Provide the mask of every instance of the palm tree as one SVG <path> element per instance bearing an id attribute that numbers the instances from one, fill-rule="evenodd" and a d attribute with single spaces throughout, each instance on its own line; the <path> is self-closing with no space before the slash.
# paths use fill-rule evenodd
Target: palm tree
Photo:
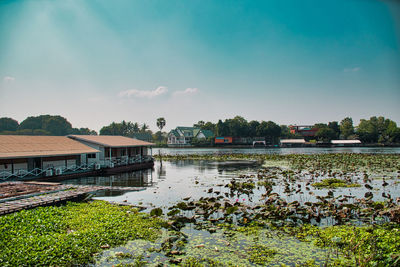
<path id="1" fill-rule="evenodd" d="M 145 123 L 144 122 L 140 129 L 140 132 L 144 132 L 143 133 L 147 131 L 149 128 L 149 126 Z"/>
<path id="2" fill-rule="evenodd" d="M 157 126 L 160 130 L 161 133 L 162 129 L 166 124 L 166 122 L 164 118 L 162 117 L 160 118 L 158 118 L 156 124 Z"/>

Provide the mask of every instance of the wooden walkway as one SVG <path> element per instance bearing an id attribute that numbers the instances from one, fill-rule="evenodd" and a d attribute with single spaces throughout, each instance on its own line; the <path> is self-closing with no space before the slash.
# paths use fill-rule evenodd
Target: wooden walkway
<path id="1" fill-rule="evenodd" d="M 0 215 L 2 215 L 18 211 L 25 209 L 29 209 L 41 206 L 52 205 L 56 204 L 63 201 L 72 200 L 84 197 L 86 194 L 93 193 L 104 190 L 134 191 L 140 191 L 146 189 L 143 187 L 122 187 L 100 186 L 78 185 L 67 185 L 60 191 L 47 193 L 42 191 L 40 194 L 34 195 L 19 196 L 18 199 L 12 198 L 8 199 L 3 199 L 0 203 Z"/>

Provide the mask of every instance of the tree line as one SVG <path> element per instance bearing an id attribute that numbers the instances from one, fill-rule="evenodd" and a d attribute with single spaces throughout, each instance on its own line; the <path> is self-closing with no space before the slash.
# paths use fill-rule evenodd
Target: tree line
<path id="1" fill-rule="evenodd" d="M 41 115 L 39 116 L 31 116 L 27 118 L 20 123 L 16 120 L 11 118 L 5 117 L 0 118 L 0 134 L 5 135 L 48 135 L 63 136 L 71 134 L 93 135 L 97 135 L 97 132 L 88 128 L 73 128 L 70 122 L 66 118 L 56 115 Z"/>
<path id="2" fill-rule="evenodd" d="M 369 119 L 361 119 L 358 125 L 354 127 L 352 118 L 347 117 L 339 122 L 335 121 L 324 123 L 317 123 L 312 127 L 318 129 L 314 138 L 319 141 L 328 141 L 334 139 L 358 139 L 365 143 L 400 143 L 400 129 L 395 122 L 387 118 L 374 116 Z M 279 125 L 272 121 L 258 121 L 254 120 L 248 121 L 239 115 L 231 119 L 220 120 L 216 123 L 200 121 L 192 126 L 204 129 L 211 130 L 217 136 L 248 137 L 265 137 L 275 144 L 279 139 L 292 138 L 299 138 L 303 136 L 291 133 L 289 127 L 285 125 Z M 39 116 L 31 116 L 27 118 L 20 123 L 15 119 L 4 117 L 0 118 L 0 134 L 35 135 L 51 135 L 62 136 L 72 134 L 97 135 L 97 132 L 88 128 L 73 128 L 71 124 L 66 118 L 56 115 L 41 115 Z M 159 143 L 166 143 L 166 133 L 161 132 L 167 121 L 163 118 L 158 118 L 156 124 L 159 129 L 156 133 L 152 132 L 146 123 L 141 124 L 129 121 L 115 122 L 101 128 L 99 135 L 119 135 L 131 137 L 136 137 L 140 134 L 148 136 L 147 141 L 153 141 Z"/>
<path id="3" fill-rule="evenodd" d="M 382 116 L 378 117 L 374 116 L 367 120 L 362 118 L 358 126 L 354 126 L 352 118 L 347 117 L 339 122 L 335 121 L 324 123 L 316 123 L 311 127 L 317 130 L 315 136 L 310 138 L 320 141 L 329 141 L 335 139 L 358 139 L 365 143 L 400 143 L 400 129 L 395 122 Z M 216 123 L 200 121 L 192 126 L 213 131 L 216 136 L 251 137 L 266 137 L 274 143 L 279 139 L 294 138 L 299 138 L 303 136 L 292 133 L 287 125 L 279 125 L 272 121 L 248 121 L 241 116 L 237 116 L 232 119 L 220 120 Z"/>

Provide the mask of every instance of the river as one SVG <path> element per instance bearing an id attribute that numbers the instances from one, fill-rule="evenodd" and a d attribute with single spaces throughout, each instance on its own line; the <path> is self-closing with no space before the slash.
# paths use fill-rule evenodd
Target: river
<path id="1" fill-rule="evenodd" d="M 179 201 L 183 198 L 191 197 L 194 199 L 206 196 L 206 189 L 226 183 L 241 174 L 256 174 L 260 166 L 250 166 L 246 164 L 236 164 L 232 165 L 203 160 L 180 160 L 165 162 L 164 160 L 162 167 L 159 161 L 156 161 L 153 169 L 124 173 L 108 176 L 100 176 L 84 177 L 65 181 L 62 183 L 71 184 L 138 187 L 143 187 L 142 191 L 129 192 L 109 191 L 98 193 L 95 198 L 109 201 L 122 202 L 143 206 L 149 209 L 155 206 L 160 206 L 167 207 Z M 227 149 L 203 148 L 199 149 L 193 148 L 178 149 L 168 148 L 160 149 L 161 155 L 210 154 L 231 154 L 235 153 L 250 154 L 254 153 L 259 154 L 303 154 L 336 153 L 400 154 L 400 148 L 376 148 L 359 147 L 355 148 L 287 148 L 265 149 Z M 345 194 L 355 190 L 348 189 L 337 189 L 337 194 Z M 366 188 L 359 188 L 357 196 L 361 198 L 366 191 Z M 397 184 L 386 190 L 399 192 L 399 185 Z M 282 192 L 283 185 L 278 185 L 275 189 L 276 192 Z M 153 149 L 153 154 L 159 154 L 158 149 Z M 320 194 L 326 194 L 325 190 L 320 190 Z"/>
<path id="2" fill-rule="evenodd" d="M 370 153 L 374 154 L 376 153 L 391 154 L 400 153 L 400 147 L 336 147 L 330 148 L 318 147 L 299 147 L 295 148 L 153 148 L 153 154 L 160 154 L 179 155 L 198 154 L 202 155 L 207 154 L 280 154 L 284 155 L 289 154 L 308 154 L 331 153 Z"/>
<path id="3" fill-rule="evenodd" d="M 265 203 L 266 188 L 258 182 L 258 173 L 264 169 L 273 174 L 276 169 L 280 176 L 287 170 L 283 163 L 275 162 L 271 169 L 266 161 L 264 167 L 259 163 L 240 161 L 219 162 L 208 160 L 186 160 L 156 161 L 152 169 L 107 176 L 87 177 L 65 181 L 63 183 L 139 187 L 141 191 L 129 192 L 110 191 L 98 193 L 95 199 L 137 206 L 148 212 L 157 208 L 162 208 L 164 216 L 173 209 L 174 205 L 192 202 L 222 198 L 224 202 L 228 202 L 241 207 L 248 207 L 249 211 Z M 181 230 L 187 243 L 183 250 L 185 255 L 179 257 L 203 259 L 214 259 L 226 265 L 248 266 L 255 265 L 249 258 L 248 252 L 251 247 L 258 246 L 271 248 L 278 252 L 268 260 L 268 264 L 279 266 L 311 263 L 318 266 L 326 266 L 328 251 L 308 242 L 300 242 L 297 238 L 266 228 L 261 229 L 255 234 L 236 232 L 233 240 L 226 231 L 216 227 L 206 220 L 202 221 L 201 213 L 191 210 L 180 213 L 189 218 L 201 218 L 194 223 L 187 223 Z M 293 172 L 291 176 L 283 176 L 272 178 L 273 182 L 272 192 L 289 203 L 298 203 L 302 206 L 317 202 L 319 198 L 329 195 L 338 199 L 344 196 L 349 199 L 349 205 L 355 204 L 371 190 L 364 186 L 365 173 L 357 167 L 354 172 L 342 173 L 343 178 L 350 177 L 353 182 L 360 183 L 360 187 L 347 187 L 332 189 L 311 187 L 310 183 L 332 176 L 329 172 L 317 177 L 307 172 Z M 122 246 L 106 250 L 96 258 L 95 266 L 108 266 L 120 264 L 136 264 L 137 259 L 143 259 L 151 266 L 160 266 L 169 265 L 171 258 L 160 252 L 166 241 L 178 238 L 176 232 L 163 230 L 163 236 L 154 243 L 137 240 L 131 241 Z M 153 149 L 153 154 L 172 155 L 199 154 L 310 154 L 343 153 L 386 154 L 396 163 L 400 148 L 363 148 L 287 148 L 265 149 L 174 149 L 170 148 Z M 400 175 L 399 169 L 394 170 L 390 165 L 385 165 L 387 172 L 378 176 L 370 176 L 369 186 L 373 187 L 373 201 L 383 201 L 388 194 L 395 199 L 399 197 L 400 187 L 399 179 Z M 250 192 L 232 190 L 231 186 L 236 181 L 256 184 Z M 329 217 L 320 221 L 319 225 L 324 226 L 331 225 L 335 222 Z M 132 256 L 125 258 L 117 258 L 115 253 L 125 253 Z M 224 215 L 223 211 L 218 211 L 216 216 Z M 387 185 L 382 185 L 386 178 Z M 356 220 L 355 224 L 362 223 Z"/>

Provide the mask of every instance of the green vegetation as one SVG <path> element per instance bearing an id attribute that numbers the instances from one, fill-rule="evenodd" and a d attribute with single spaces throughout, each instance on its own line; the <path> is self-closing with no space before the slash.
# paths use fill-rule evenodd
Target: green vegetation
<path id="1" fill-rule="evenodd" d="M 96 132 L 87 128 L 72 128 L 71 123 L 67 121 L 64 117 L 59 116 L 45 115 L 41 115 L 39 116 L 32 116 L 27 118 L 19 124 L 17 121 L 10 118 L 0 118 L 0 134 L 28 135 L 49 135 L 64 136 L 70 134 L 96 135 Z"/>
<path id="2" fill-rule="evenodd" d="M 352 118 L 346 117 L 339 124 L 336 120 L 328 123 L 318 123 L 313 126 L 318 129 L 315 137 L 321 141 L 328 141 L 334 139 L 359 139 L 364 143 L 372 143 L 389 144 L 400 143 L 400 129 L 395 122 L 387 118 L 374 116 L 368 120 L 362 119 L 357 127 L 353 126 Z M 280 138 L 304 138 L 300 135 L 292 134 L 286 125 L 279 125 L 272 121 L 248 121 L 239 115 L 231 119 L 220 120 L 216 123 L 200 121 L 192 126 L 206 130 L 210 130 L 214 132 L 216 136 L 229 136 L 247 138 L 259 137 L 271 144 L 277 144 Z M 56 135 L 81 134 L 88 135 L 97 134 L 96 132 L 87 128 L 73 128 L 70 122 L 65 118 L 60 116 L 46 115 L 29 117 L 20 123 L 12 118 L 0 117 L 0 134 L 39 135 Z M 157 119 L 156 125 L 160 130 L 153 134 L 146 123 L 141 124 L 129 121 L 115 122 L 101 128 L 100 135 L 119 135 L 137 138 L 155 142 L 162 147 L 166 145 L 167 134 L 161 130 L 166 126 L 166 119 L 161 117 Z M 214 146 L 213 139 L 211 138 L 206 140 L 194 140 L 194 146 Z"/>
<path id="3" fill-rule="evenodd" d="M 335 261 L 335 265 L 347 266 L 351 265 L 360 266 L 398 266 L 400 263 L 400 226 L 397 224 L 388 224 L 384 225 L 373 225 L 358 227 L 346 225 L 336 226 L 332 226 L 324 228 L 309 225 L 305 225 L 296 229 L 297 233 L 297 237 L 301 240 L 309 241 L 319 246 L 330 249 L 330 253 L 334 255 L 340 254 L 344 255 L 344 259 Z"/>
<path id="4" fill-rule="evenodd" d="M 328 178 L 323 180 L 320 182 L 314 183 L 311 185 L 317 188 L 331 188 L 348 187 L 360 187 L 361 185 L 353 183 L 349 183 L 343 180 L 335 178 Z"/>
<path id="5" fill-rule="evenodd" d="M 144 123 L 144 124 L 140 125 L 140 124 L 136 122 L 134 123 L 129 121 L 127 122 L 123 120 L 121 123 L 112 122 L 112 123 L 107 126 L 102 127 L 99 133 L 101 135 L 117 135 L 130 137 L 134 137 L 137 133 L 144 134 L 152 134 L 150 130 L 148 125 Z"/>
<path id="6" fill-rule="evenodd" d="M 190 160 L 228 161 L 231 160 L 253 160 L 261 162 L 264 162 L 264 165 L 273 166 L 285 166 L 297 171 L 309 171 L 313 174 L 317 174 L 330 173 L 335 174 L 335 171 L 340 171 L 344 174 L 354 172 L 370 171 L 376 173 L 374 174 L 385 172 L 397 172 L 400 168 L 400 154 L 368 154 L 346 153 L 333 153 L 331 154 L 314 154 L 310 155 L 300 154 L 283 155 L 265 154 L 233 154 L 213 155 L 215 154 L 201 155 L 196 154 L 190 155 L 162 155 L 163 161 Z M 159 159 L 159 155 L 154 155 L 155 159 Z"/>
<path id="7" fill-rule="evenodd" d="M 103 249 L 122 244 L 129 240 L 138 239 L 154 240 L 158 237 L 161 224 L 159 219 L 150 218 L 145 214 L 139 213 L 134 209 L 129 207 L 112 205 L 101 201 L 86 203 L 72 203 L 59 207 L 43 207 L 11 214 L 0 217 L 0 266 L 31 266 L 50 265 L 55 266 L 59 265 L 66 266 L 86 264 L 94 260 L 93 255 Z"/>
<path id="8" fill-rule="evenodd" d="M 250 257 L 250 261 L 257 264 L 265 265 L 277 252 L 278 251 L 269 248 L 268 246 L 264 245 L 254 245 L 250 247 L 249 251 Z"/>

